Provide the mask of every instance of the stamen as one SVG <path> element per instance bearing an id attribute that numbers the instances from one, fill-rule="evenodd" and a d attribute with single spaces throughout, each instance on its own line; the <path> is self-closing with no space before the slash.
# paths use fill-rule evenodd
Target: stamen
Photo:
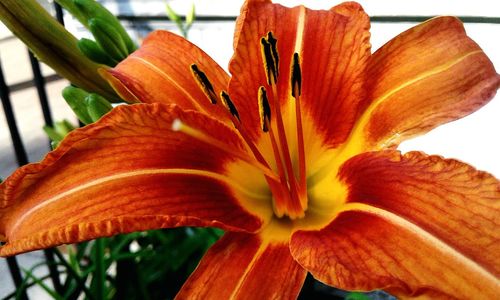
<path id="1" fill-rule="evenodd" d="M 299 154 L 301 161 L 299 171 L 300 185 L 297 181 L 294 171 L 281 112 L 281 107 L 277 84 L 279 69 L 279 57 L 277 47 L 277 39 L 273 36 L 272 32 L 268 32 L 267 36 L 261 38 L 261 42 L 262 58 L 266 72 L 267 83 L 272 89 L 272 102 L 269 101 L 264 87 L 259 87 L 259 110 L 262 130 L 269 133 L 279 174 L 284 190 L 288 190 L 288 199 L 278 199 L 275 203 L 275 211 L 278 216 L 286 214 L 292 219 L 303 217 L 304 213 L 307 208 L 307 194 L 305 181 L 305 162 L 303 146 L 303 137 L 298 138 L 299 148 L 302 148 L 302 154 Z M 297 70 L 292 72 L 292 83 L 293 95 L 300 94 L 301 77 L 297 54 L 294 65 Z M 275 116 L 275 123 L 278 136 L 278 140 L 274 137 L 273 128 L 271 125 L 271 106 L 273 107 Z M 300 136 L 302 136 L 302 127 L 300 122 Z M 298 113 L 300 117 L 300 107 Z"/>
<path id="2" fill-rule="evenodd" d="M 279 150 L 271 125 L 271 113 L 269 104 L 265 88 L 261 86 L 258 93 L 259 95 L 258 100 L 259 108 L 261 123 L 261 127 L 264 132 L 269 132 L 269 134 L 278 171 L 280 177 L 283 185 L 288 189 L 286 181 L 286 177 L 282 161 Z"/>
<path id="3" fill-rule="evenodd" d="M 269 168 L 269 165 L 262 154 L 261 154 L 259 150 L 255 145 L 250 138 L 248 134 L 243 126 L 241 126 L 241 121 L 237 110 L 235 106 L 229 96 L 227 92 L 221 91 L 221 101 L 231 117 L 233 124 L 240 134 L 240 135 L 244 140 L 252 153 L 257 160 L 264 165 Z"/>
<path id="4" fill-rule="evenodd" d="M 227 93 L 228 92 L 222 91 L 221 91 L 220 95 L 222 102 L 224 106 L 230 113 L 230 114 L 238 120 L 238 122 L 241 122 L 238 111 Z"/>
<path id="5" fill-rule="evenodd" d="M 267 84 L 272 85 L 277 82 L 278 74 L 278 61 L 274 58 L 278 58 L 277 54 L 273 55 L 272 45 L 265 37 L 261 37 L 261 43 L 262 57 L 264 64 L 266 72 Z M 277 42 L 273 40 L 273 44 Z M 276 51 L 276 47 L 275 49 L 274 51 Z"/>
<path id="6" fill-rule="evenodd" d="M 172 123 L 171 127 L 173 131 L 176 131 L 184 133 L 198 140 L 202 141 L 215 147 L 231 155 L 233 155 L 262 171 L 266 177 L 275 181 L 279 181 L 275 174 L 269 167 L 262 164 L 262 163 L 251 157 L 246 153 L 236 150 L 233 148 L 228 148 L 227 145 L 212 137 L 203 132 L 188 125 L 184 123 L 179 119 L 175 119 Z"/>
<path id="7" fill-rule="evenodd" d="M 193 77 L 199 86 L 200 88 L 206 96 L 211 102 L 212 104 L 216 104 L 217 102 L 217 97 L 215 92 L 213 86 L 204 72 L 200 70 L 196 64 L 192 64 L 190 67 L 191 72 L 193 76 Z"/>
<path id="8" fill-rule="evenodd" d="M 301 73 L 300 62 L 298 53 L 294 53 L 293 58 L 293 62 L 291 70 L 291 93 L 295 100 L 297 132 L 298 159 L 299 165 L 299 196 L 301 203 L 303 209 L 306 209 L 308 204 L 307 195 L 306 169 L 305 154 L 304 143 L 303 130 L 301 116 L 300 98 L 301 92 Z"/>
<path id="9" fill-rule="evenodd" d="M 258 102 L 259 106 L 259 110 L 261 125 L 261 127 L 264 132 L 268 132 L 269 130 L 269 126 L 271 119 L 271 111 L 265 88 L 262 85 L 259 89 L 258 94 L 259 101 Z"/>

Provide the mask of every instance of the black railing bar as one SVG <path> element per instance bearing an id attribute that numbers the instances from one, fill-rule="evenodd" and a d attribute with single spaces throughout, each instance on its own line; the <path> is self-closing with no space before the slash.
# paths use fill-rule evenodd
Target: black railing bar
<path id="1" fill-rule="evenodd" d="M 8 266 L 13 280 L 15 284 L 17 290 L 21 287 L 23 283 L 23 279 L 22 279 L 20 270 L 19 266 L 15 257 L 9 257 L 5 260 L 7 260 Z M 20 299 L 27 300 L 29 299 L 27 295 L 27 292 L 25 288 L 24 290 L 22 290 L 20 295 Z"/>
<path id="2" fill-rule="evenodd" d="M 54 251 L 58 251 L 57 250 L 51 249 L 47 249 L 43 250 L 46 260 L 49 271 L 50 278 L 53 284 L 53 286 L 55 290 L 59 295 L 63 295 L 64 293 L 63 287 L 60 279 L 60 275 L 58 269 L 57 270 L 57 265 L 55 260 Z"/>
<path id="3" fill-rule="evenodd" d="M 22 143 L 15 119 L 13 111 L 10 100 L 9 90 L 5 82 L 4 75 L 0 61 L 0 97 L 9 129 L 17 160 L 19 164 L 27 162 L 27 157 L 25 149 Z M 18 263 L 15 257 L 9 257 L 5 260 L 7 260 L 8 267 L 13 281 L 17 289 L 21 286 L 23 281 Z M 22 291 L 21 295 L 21 299 L 25 300 L 29 299 L 28 298 L 26 291 Z"/>
<path id="4" fill-rule="evenodd" d="M 56 14 L 56 18 L 60 24 L 62 24 L 64 26 L 63 10 L 61 6 L 56 2 L 54 2 L 54 7 Z"/>
<path id="5" fill-rule="evenodd" d="M 9 130 L 17 161 L 19 165 L 25 165 L 28 161 L 26 151 L 21 139 L 12 107 L 10 99 L 10 95 L 9 89 L 6 84 L 2 68 L 0 63 L 0 96 L 5 116 Z"/>
<path id="6" fill-rule="evenodd" d="M 53 121 L 48 100 L 46 88 L 46 82 L 44 77 L 42 74 L 39 62 L 31 51 L 29 51 L 29 56 L 33 74 L 33 80 L 36 87 L 46 127 L 47 126 L 53 126 Z M 55 290 L 58 294 L 63 294 L 63 289 L 54 255 L 54 249 L 47 249 L 43 250 L 52 283 Z M 54 6 L 56 13 L 56 18 L 64 27 L 62 8 L 54 2 Z"/>
<path id="7" fill-rule="evenodd" d="M 427 16 L 371 16 L 370 19 L 372 22 L 381 23 L 404 22 L 421 22 L 429 19 L 436 16 L 429 15 Z M 493 17 L 471 16 L 457 16 L 462 22 L 467 23 L 479 23 L 496 24 L 500 24 L 500 17 Z M 121 20 L 134 22 L 135 21 L 170 21 L 167 16 L 145 16 L 123 15 L 116 16 Z M 196 21 L 236 21 L 236 16 L 196 16 Z M 182 20 L 185 20 L 185 16 L 180 16 Z"/>
<path id="8" fill-rule="evenodd" d="M 12 93 L 29 88 L 35 86 L 34 82 L 32 79 L 20 82 L 9 85 L 9 89 L 10 93 Z M 45 76 L 44 77 L 44 81 L 46 84 L 52 82 L 64 79 L 64 78 L 57 74 L 53 74 Z"/>
<path id="9" fill-rule="evenodd" d="M 43 76 L 41 72 L 40 65 L 39 61 L 35 58 L 34 54 L 29 50 L 29 57 L 32 70 L 33 74 L 33 80 L 35 84 L 39 98 L 40 103 L 45 123 L 45 125 L 51 126 L 53 125 L 53 121 L 48 101 L 45 85 L 46 84 Z"/>
<path id="10" fill-rule="evenodd" d="M 62 7 L 59 3 L 55 2 L 54 1 L 54 6 L 56 13 L 56 18 L 61 25 L 65 26 L 64 19 L 64 11 Z M 78 122 L 79 127 L 82 127 L 86 124 L 83 124 L 79 119 Z"/>

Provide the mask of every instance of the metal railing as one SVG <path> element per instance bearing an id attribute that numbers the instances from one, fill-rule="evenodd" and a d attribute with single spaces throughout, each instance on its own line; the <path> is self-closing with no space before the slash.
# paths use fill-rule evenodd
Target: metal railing
<path id="1" fill-rule="evenodd" d="M 24 82 L 7 86 L 0 60 L 0 96 L 12 143 L 17 163 L 20 167 L 28 163 L 28 159 L 24 145 L 20 135 L 15 116 L 12 108 L 10 96 L 11 92 L 29 87 L 35 85 L 38 94 L 40 106 L 42 110 L 45 125 L 53 126 L 53 120 L 50 106 L 48 100 L 46 89 L 46 83 L 61 78 L 57 75 L 43 76 L 40 68 L 40 64 L 33 54 L 29 51 L 29 56 L 33 77 L 31 85 Z M 62 292 L 62 287 L 53 250 L 48 248 L 44 253 L 53 287 L 56 292 Z M 375 16 L 370 18 L 372 22 L 387 23 L 416 22 L 420 22 L 430 18 L 433 16 Z M 22 286 L 23 279 L 19 265 L 15 257 L 10 257 L 6 259 L 10 274 L 17 290 Z M 140 22 L 169 21 L 168 17 L 158 16 L 143 16 L 123 15 L 117 17 L 121 20 L 133 23 Z M 500 18 L 494 17 L 485 17 L 465 16 L 459 18 L 465 23 L 477 23 L 500 24 Z M 198 16 L 197 21 L 233 21 L 237 18 L 229 16 Z M 54 7 L 57 20 L 64 25 L 63 16 L 63 10 L 59 4 L 54 3 Z M 19 299 L 29 299 L 25 289 L 20 292 Z"/>

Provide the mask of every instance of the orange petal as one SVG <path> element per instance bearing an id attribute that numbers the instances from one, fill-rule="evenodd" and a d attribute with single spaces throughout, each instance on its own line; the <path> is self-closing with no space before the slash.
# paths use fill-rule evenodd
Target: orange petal
<path id="1" fill-rule="evenodd" d="M 216 226 L 228 230 L 256 231 L 264 221 L 244 207 L 253 200 L 250 192 L 229 177 L 224 165 L 239 160 L 232 154 L 244 149 L 240 139 L 232 130 L 216 120 L 196 112 L 185 112 L 177 107 L 158 104 L 138 104 L 118 107 L 100 121 L 71 133 L 56 150 L 48 154 L 43 161 L 20 168 L 0 185 L 0 233 L 8 244 L 0 248 L 0 255 L 7 255 L 105 236 L 134 231 L 179 226 Z M 215 139 L 225 144 L 232 152 L 226 151 L 181 132 L 172 130 L 172 123 L 176 119 L 210 134 Z"/>
<path id="2" fill-rule="evenodd" d="M 365 106 L 368 106 L 358 125 L 367 144 L 378 148 L 396 145 L 401 141 L 415 135 L 420 135 L 444 123 L 460 118 L 473 112 L 488 102 L 494 95 L 500 84 L 500 77 L 496 72 L 491 62 L 475 42 L 468 38 L 461 22 L 454 17 L 440 17 L 432 19 L 401 34 L 374 53 L 369 63 L 367 74 L 367 87 L 369 92 Z"/>
<path id="3" fill-rule="evenodd" d="M 260 136 L 259 117 L 257 101 L 259 86 L 265 86 L 270 95 L 271 88 L 267 84 L 265 67 L 262 60 L 260 38 L 271 31 L 276 38 L 280 64 L 277 90 L 282 104 L 294 103 L 291 95 L 290 76 L 293 52 L 299 53 L 302 72 L 302 92 L 301 103 L 306 114 L 311 115 L 326 141 L 336 145 L 343 141 L 349 133 L 354 120 L 357 104 L 364 97 L 359 76 L 363 71 L 370 54 L 369 33 L 369 19 L 357 3 L 346 3 L 335 7 L 328 11 L 317 11 L 300 7 L 288 8 L 266 1 L 247 1 L 237 21 L 235 40 L 235 52 L 229 67 L 232 76 L 229 88 L 230 95 L 239 109 L 242 122 L 251 131 L 254 138 Z"/>
<path id="4" fill-rule="evenodd" d="M 227 113 L 221 107 L 212 105 L 210 101 L 193 77 L 190 66 L 195 63 L 208 77 L 217 95 L 228 87 L 229 75 L 212 59 L 204 52 L 196 46 L 178 35 L 165 31 L 155 31 L 146 38 L 139 49 L 128 57 L 114 68 L 101 72 L 120 95 L 129 102 L 159 103 L 176 104 L 185 109 L 193 109 L 226 118 Z"/>
<path id="5" fill-rule="evenodd" d="M 468 299 L 494 299 L 500 292 L 500 284 L 498 280 L 500 273 L 500 236 L 499 232 L 500 184 L 494 177 L 455 160 L 447 160 L 434 156 L 427 156 L 421 153 L 410 153 L 402 156 L 396 151 L 364 153 L 351 159 L 342 168 L 339 176 L 349 189 L 348 200 L 334 221 L 322 230 L 314 232 L 301 231 L 294 234 L 291 243 L 292 253 L 299 263 L 321 280 L 344 289 L 369 290 L 382 288 L 397 294 L 410 295 L 433 293 Z"/>
<path id="6" fill-rule="evenodd" d="M 369 27 L 370 29 L 369 18 L 358 3 L 348 2 L 332 8 L 330 11 L 308 11 L 304 29 L 302 57 L 302 75 L 303 81 L 301 103 L 304 108 L 304 112 L 312 117 L 319 134 L 323 136 L 325 144 L 334 147 L 342 143 L 347 138 L 356 119 L 358 104 L 365 96 L 363 85 L 365 67 L 370 56 Z"/>
<path id="7" fill-rule="evenodd" d="M 293 260 L 286 242 L 265 242 L 257 235 L 241 233 L 228 233 L 207 252 L 197 268 L 184 285 L 176 299 L 295 299 L 300 291 L 306 276 L 307 272 Z"/>

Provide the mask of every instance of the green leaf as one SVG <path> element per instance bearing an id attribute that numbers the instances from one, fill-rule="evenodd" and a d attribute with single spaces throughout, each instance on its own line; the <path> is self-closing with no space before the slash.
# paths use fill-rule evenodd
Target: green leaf
<path id="1" fill-rule="evenodd" d="M 54 299 L 59 300 L 63 300 L 63 298 L 56 292 L 50 288 L 40 279 L 33 275 L 33 274 L 31 271 L 24 269 L 23 270 L 27 278 L 30 278 L 38 285 L 44 290 Z"/>
<path id="2" fill-rule="evenodd" d="M 358 292 L 351 292 L 347 294 L 345 298 L 347 300 L 370 300 L 370 296 L 369 298 L 366 294 Z"/>
<path id="3" fill-rule="evenodd" d="M 62 265 L 64 266 L 67 273 L 65 286 L 73 285 L 72 282 L 75 281 L 77 291 L 83 291 L 87 299 L 93 300 L 94 298 L 92 294 L 86 285 L 86 281 L 89 274 L 91 272 L 94 270 L 93 266 L 84 271 L 77 272 L 67 261 L 65 257 L 58 251 L 53 252 L 57 257 Z M 84 242 L 75 246 L 80 250 L 80 246 L 84 246 L 85 249 L 87 244 L 88 246 L 88 242 Z M 78 262 L 84 258 L 82 256 L 78 256 L 78 250 L 76 255 Z"/>
<path id="4" fill-rule="evenodd" d="M 193 23 L 195 19 L 195 6 L 193 2 L 190 9 L 190 10 L 186 16 L 186 30 L 188 30 L 191 26 Z"/>
<path id="5" fill-rule="evenodd" d="M 182 21 L 179 15 L 173 10 L 171 6 L 167 3 L 166 5 L 166 9 L 167 15 L 170 20 L 174 22 L 179 26 L 183 25 L 182 24 Z"/>

